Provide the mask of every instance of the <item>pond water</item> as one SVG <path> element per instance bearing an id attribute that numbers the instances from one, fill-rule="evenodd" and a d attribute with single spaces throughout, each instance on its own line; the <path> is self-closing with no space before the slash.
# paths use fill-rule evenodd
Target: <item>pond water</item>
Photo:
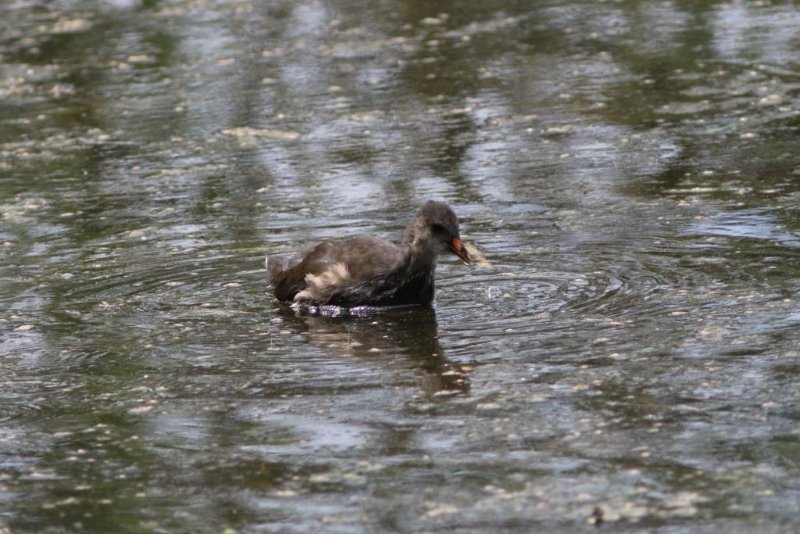
<path id="1" fill-rule="evenodd" d="M 631 532 L 787 532 L 800 525 L 800 16 L 794 1 L 418 1 L 286 0 L 62 1 L 14 0 L 0 6 L 6 23 L 0 37 L 0 532 L 505 532 L 615 530 Z M 288 252 L 321 239 L 363 232 L 398 238 L 409 217 L 429 197 L 449 201 L 461 219 L 462 236 L 487 258 L 471 268 L 447 258 L 438 266 L 436 306 L 356 317 L 319 317 L 300 314 L 274 301 L 265 279 L 264 254 Z"/>

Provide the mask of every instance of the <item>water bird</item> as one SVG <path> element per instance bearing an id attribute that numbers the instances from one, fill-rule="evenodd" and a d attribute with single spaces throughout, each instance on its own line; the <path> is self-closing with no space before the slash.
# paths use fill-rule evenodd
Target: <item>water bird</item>
<path id="1" fill-rule="evenodd" d="M 361 235 L 325 241 L 314 246 L 306 253 L 293 258 L 266 258 L 267 269 L 276 298 L 300 305 L 354 307 L 359 306 L 430 305 L 434 296 L 434 273 L 438 255 L 449 251 L 457 256 L 468 266 L 471 262 L 470 256 L 460 237 L 458 219 L 452 209 L 444 202 L 430 200 L 421 207 L 406 227 L 402 241 L 398 244 L 370 235 Z"/>

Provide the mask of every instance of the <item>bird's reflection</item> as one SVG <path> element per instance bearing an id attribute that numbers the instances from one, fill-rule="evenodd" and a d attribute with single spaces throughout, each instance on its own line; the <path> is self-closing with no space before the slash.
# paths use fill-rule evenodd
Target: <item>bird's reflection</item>
<path id="1" fill-rule="evenodd" d="M 307 334 L 310 342 L 332 353 L 346 357 L 353 357 L 365 361 L 377 361 L 390 356 L 396 361 L 398 355 L 413 368 L 421 372 L 420 386 L 426 394 L 443 396 L 469 390 L 469 368 L 448 361 L 438 339 L 438 327 L 434 310 L 429 308 L 412 308 L 389 310 L 355 316 L 351 315 L 335 317 L 303 314 L 297 314 L 294 310 L 280 306 L 280 315 L 286 323 Z"/>

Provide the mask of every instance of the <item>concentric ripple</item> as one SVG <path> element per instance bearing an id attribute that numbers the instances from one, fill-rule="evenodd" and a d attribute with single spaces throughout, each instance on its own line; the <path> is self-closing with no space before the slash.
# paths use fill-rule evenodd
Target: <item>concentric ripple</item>
<path id="1" fill-rule="evenodd" d="M 447 277 L 439 285 L 439 309 L 458 352 L 468 352 L 481 345 L 497 347 L 502 358 L 513 358 L 551 346 L 571 355 L 599 342 L 603 343 L 609 353 L 626 349 L 649 335 L 657 336 L 650 342 L 657 342 L 658 324 L 679 322 L 688 307 L 708 300 L 708 291 L 722 283 L 714 269 L 708 269 L 702 260 L 707 256 L 703 248 L 678 250 L 683 244 L 675 243 L 672 251 L 656 238 L 644 242 L 653 244 L 646 249 L 641 242 L 629 241 L 586 243 L 529 257 L 525 264 L 507 255 L 490 270 L 464 275 L 454 268 L 447 270 Z M 525 347 L 525 351 L 515 351 L 514 347 Z"/>

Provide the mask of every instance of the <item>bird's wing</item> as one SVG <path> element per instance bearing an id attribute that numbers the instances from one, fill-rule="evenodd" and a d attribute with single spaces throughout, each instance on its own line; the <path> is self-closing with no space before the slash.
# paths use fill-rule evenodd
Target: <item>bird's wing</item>
<path id="1" fill-rule="evenodd" d="M 269 260 L 268 268 L 276 297 L 281 300 L 293 300 L 298 293 L 307 289 L 310 280 L 313 284 L 339 284 L 343 286 L 368 286 L 370 281 L 385 276 L 401 265 L 405 257 L 405 248 L 374 236 L 362 235 L 335 241 L 326 241 L 317 245 L 295 265 L 291 265 L 291 260 L 284 262 Z M 334 293 L 337 288 L 329 288 Z"/>

